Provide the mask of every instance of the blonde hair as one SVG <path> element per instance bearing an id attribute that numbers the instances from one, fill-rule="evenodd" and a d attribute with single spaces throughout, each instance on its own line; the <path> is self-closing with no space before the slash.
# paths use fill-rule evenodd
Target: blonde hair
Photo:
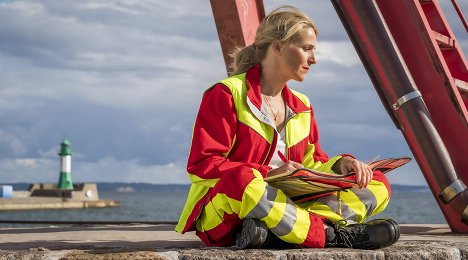
<path id="1" fill-rule="evenodd" d="M 276 40 L 285 47 L 295 41 L 298 36 L 301 29 L 309 27 L 313 29 L 316 34 L 318 34 L 318 30 L 309 17 L 302 11 L 292 6 L 282 6 L 275 9 L 264 18 L 257 29 L 254 43 L 248 46 L 236 48 L 230 56 L 234 59 L 230 66 L 230 74 L 233 75 L 246 72 L 249 68 L 254 66 L 264 59 L 267 53 L 268 48 L 272 42 Z"/>

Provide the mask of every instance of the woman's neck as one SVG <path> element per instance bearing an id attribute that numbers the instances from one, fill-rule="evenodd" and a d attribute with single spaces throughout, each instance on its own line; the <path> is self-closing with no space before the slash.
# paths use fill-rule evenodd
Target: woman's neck
<path id="1" fill-rule="evenodd" d="M 278 68 L 274 68 L 273 66 L 262 66 L 261 75 L 261 82 L 260 80 L 261 88 L 261 93 L 267 96 L 276 97 L 281 94 L 282 90 L 286 84 L 287 82 L 286 80 L 282 79 L 281 75 L 278 72 Z"/>

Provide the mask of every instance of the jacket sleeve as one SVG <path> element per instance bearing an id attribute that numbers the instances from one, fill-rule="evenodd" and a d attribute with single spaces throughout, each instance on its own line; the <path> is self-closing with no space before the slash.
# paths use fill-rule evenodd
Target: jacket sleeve
<path id="1" fill-rule="evenodd" d="M 312 107 L 309 108 L 311 109 L 310 116 L 311 114 L 310 123 L 310 131 L 309 136 L 308 147 L 306 148 L 306 152 L 303 163 L 304 167 L 309 168 L 315 169 L 323 172 L 336 173 L 332 169 L 332 167 L 336 161 L 337 161 L 343 156 L 336 156 L 329 158 L 327 154 L 322 150 L 319 141 L 319 132 L 317 123 L 315 119 L 314 114 Z"/>
<path id="2" fill-rule="evenodd" d="M 217 84 L 212 88 L 208 90 L 204 93 L 198 114 L 195 122 L 187 169 L 192 182 L 201 185 L 212 187 L 223 174 L 235 174 L 243 170 L 254 168 L 264 176 L 269 171 L 270 167 L 261 164 L 237 162 L 230 161 L 227 157 L 230 150 L 234 142 L 237 128 L 237 120 L 236 111 L 232 95 L 227 87 L 221 84 Z"/>

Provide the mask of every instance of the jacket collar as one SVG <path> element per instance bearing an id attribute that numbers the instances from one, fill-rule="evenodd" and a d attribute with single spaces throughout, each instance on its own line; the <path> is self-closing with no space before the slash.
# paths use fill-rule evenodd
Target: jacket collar
<path id="1" fill-rule="evenodd" d="M 249 69 L 246 73 L 246 82 L 248 90 L 247 93 L 247 97 L 250 101 L 256 107 L 260 110 L 262 106 L 262 100 L 260 84 L 261 74 L 261 68 L 260 63 Z M 294 95 L 286 84 L 282 91 L 282 94 L 287 106 L 296 114 L 302 112 L 310 111 L 310 108 L 305 104 L 295 95 Z"/>

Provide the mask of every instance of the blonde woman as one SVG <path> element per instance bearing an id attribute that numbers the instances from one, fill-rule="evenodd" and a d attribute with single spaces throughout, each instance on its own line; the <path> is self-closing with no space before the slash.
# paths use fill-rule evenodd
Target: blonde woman
<path id="1" fill-rule="evenodd" d="M 297 245 L 307 247 L 347 247 L 369 249 L 381 248 L 395 243 L 399 237 L 399 228 L 394 220 L 384 219 L 363 223 L 366 217 L 376 214 L 384 209 L 390 197 L 390 186 L 384 175 L 378 172 L 373 173 L 367 165 L 349 155 L 342 155 L 329 158 L 320 147 L 318 130 L 311 104 L 305 96 L 287 86 L 289 79 L 302 82 L 316 61 L 314 52 L 318 30 L 305 13 L 291 6 L 284 6 L 274 10 L 259 24 L 254 44 L 238 50 L 233 54 L 232 76 L 217 83 L 204 93 L 195 124 L 187 169 L 192 184 L 187 201 L 176 228 L 178 232 L 194 231 L 207 246 L 230 246 L 235 245 L 239 248 L 283 247 L 289 245 Z M 296 206 L 282 191 L 267 185 L 263 178 L 304 167 L 340 174 L 356 171 L 359 187 L 351 189 L 338 200 L 335 194 L 325 196 Z M 337 213 L 338 202 L 342 214 Z"/>

